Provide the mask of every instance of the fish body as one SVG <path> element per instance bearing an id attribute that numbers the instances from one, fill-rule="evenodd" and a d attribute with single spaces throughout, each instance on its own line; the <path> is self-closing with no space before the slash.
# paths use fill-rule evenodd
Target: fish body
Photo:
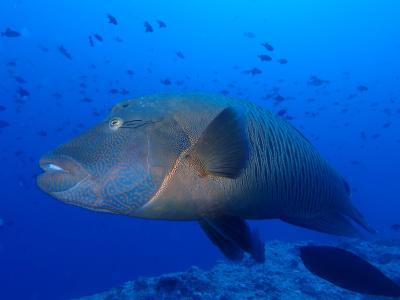
<path id="1" fill-rule="evenodd" d="M 330 246 L 305 246 L 300 248 L 300 256 L 307 269 L 315 275 L 324 279 L 340 287 L 359 293 L 379 296 L 396 297 L 400 297 L 400 286 L 374 266 L 360 257 L 346 250 Z"/>
<path id="2" fill-rule="evenodd" d="M 108 19 L 109 23 L 108 21 L 109 24 L 118 25 L 118 21 L 117 21 L 116 17 L 112 16 L 114 15 L 108 14 L 107 15 Z"/>
<path id="3" fill-rule="evenodd" d="M 64 202 L 94 210 L 145 218 L 171 220 L 198 220 L 210 239 L 230 258 L 240 258 L 242 251 L 250 252 L 254 257 L 260 257 L 260 242 L 247 227 L 244 219 L 280 219 L 293 224 L 328 233 L 351 236 L 358 234 L 350 220 L 354 221 L 366 229 L 372 231 L 350 201 L 350 188 L 346 182 L 320 155 L 312 144 L 297 130 L 285 120 L 254 104 L 219 95 L 197 94 L 159 94 L 126 101 L 114 106 L 111 113 L 104 121 L 72 140 L 43 156 L 39 164 L 45 172 L 38 177 L 38 184 L 41 189 Z"/>
<path id="4" fill-rule="evenodd" d="M 18 32 L 12 29 L 8 28 L 7 27 L 5 31 L 1 33 L 1 37 L 2 36 L 10 38 L 16 38 L 21 36 L 22 35 Z"/>
<path id="5" fill-rule="evenodd" d="M 65 57 L 70 60 L 72 59 L 72 55 L 69 53 L 65 47 L 61 45 L 61 46 L 58 47 L 59 52 Z"/>

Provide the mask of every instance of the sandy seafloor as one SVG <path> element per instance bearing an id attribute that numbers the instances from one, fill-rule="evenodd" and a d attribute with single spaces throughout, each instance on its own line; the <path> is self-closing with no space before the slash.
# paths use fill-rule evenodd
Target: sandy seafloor
<path id="1" fill-rule="evenodd" d="M 218 262 L 211 270 L 202 270 L 194 266 L 183 272 L 166 274 L 156 277 L 142 277 L 133 281 L 129 281 L 108 291 L 80 299 L 93 300 L 142 299 L 146 300 L 165 299 L 210 299 L 225 300 L 248 299 L 373 299 L 391 299 L 389 298 L 358 294 L 339 288 L 328 282 L 315 276 L 305 268 L 299 256 L 298 246 L 314 243 L 306 242 L 294 244 L 274 241 L 266 243 L 266 261 L 263 265 L 255 263 L 249 258 L 245 258 L 242 262 L 236 263 L 225 261 Z M 366 241 L 347 239 L 333 245 L 347 249 L 366 259 L 380 269 L 389 277 L 398 282 L 400 275 L 400 239 L 392 240 Z"/>

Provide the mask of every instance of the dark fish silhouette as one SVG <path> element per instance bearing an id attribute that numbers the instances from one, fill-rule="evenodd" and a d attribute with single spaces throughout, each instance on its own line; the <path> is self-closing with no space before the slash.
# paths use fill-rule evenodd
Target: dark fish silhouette
<path id="1" fill-rule="evenodd" d="M 181 51 L 177 51 L 176 53 L 177 57 L 181 58 L 179 59 L 184 59 L 185 57 Z"/>
<path id="2" fill-rule="evenodd" d="M 250 38 L 251 38 L 251 39 L 256 37 L 256 35 L 252 32 L 245 32 L 244 35 L 245 37 Z"/>
<path id="3" fill-rule="evenodd" d="M 165 22 L 161 20 L 156 20 L 156 21 L 158 24 L 159 28 L 166 28 L 167 26 Z"/>
<path id="4" fill-rule="evenodd" d="M 8 108 L 2 105 L 0 105 L 0 112 L 6 111 L 7 109 Z"/>
<path id="5" fill-rule="evenodd" d="M 280 58 L 282 59 L 278 59 L 278 63 L 283 64 L 287 64 L 288 62 L 288 60 L 284 58 Z"/>
<path id="6" fill-rule="evenodd" d="M 107 14 L 107 15 L 109 22 L 107 22 L 114 25 L 118 25 L 118 21 L 117 20 L 113 15 L 109 14 Z"/>
<path id="7" fill-rule="evenodd" d="M 123 39 L 119 37 L 116 37 L 114 40 L 120 43 L 124 42 L 123 41 Z"/>
<path id="8" fill-rule="evenodd" d="M 255 67 L 254 68 L 247 70 L 246 70 L 242 73 L 247 74 L 249 74 L 254 75 L 252 76 L 258 75 L 262 73 L 262 70 L 259 69 Z"/>
<path id="9" fill-rule="evenodd" d="M 64 97 L 63 96 L 63 95 L 57 92 L 53 94 L 54 98 L 58 100 Z"/>
<path id="10" fill-rule="evenodd" d="M 43 130 L 40 130 L 38 133 L 39 136 L 46 137 L 48 135 L 47 131 Z"/>
<path id="11" fill-rule="evenodd" d="M 94 42 L 92 36 L 90 36 L 88 37 L 89 43 L 89 45 L 92 47 L 94 47 Z"/>
<path id="12" fill-rule="evenodd" d="M 148 33 L 149 33 L 153 32 L 153 28 L 150 23 L 146 21 L 144 24 L 145 28 L 145 32 Z"/>
<path id="13" fill-rule="evenodd" d="M 390 228 L 392 229 L 390 230 L 399 231 L 400 229 L 400 224 L 394 224 L 393 225 L 392 224 Z"/>
<path id="14" fill-rule="evenodd" d="M 129 69 L 125 72 L 130 76 L 131 76 L 135 74 L 134 71 L 133 71 Z"/>
<path id="15" fill-rule="evenodd" d="M 21 36 L 22 35 L 18 32 L 9 28 L 5 28 L 7 29 L 3 32 L 1 32 L 1 36 L 7 37 L 10 38 L 16 38 Z"/>
<path id="16" fill-rule="evenodd" d="M 390 279 L 374 266 L 356 255 L 343 249 L 329 246 L 305 246 L 300 248 L 300 256 L 304 264 L 309 271 L 315 275 L 324 279 L 332 283 L 337 286 L 356 292 L 366 294 L 395 297 L 400 295 L 400 286 Z"/>
<path id="17" fill-rule="evenodd" d="M 269 51 L 274 51 L 274 47 L 268 43 L 264 43 L 260 45 L 264 46 L 263 47 Z"/>
<path id="18" fill-rule="evenodd" d="M 14 79 L 18 82 L 16 83 L 24 84 L 28 82 L 23 78 L 20 76 L 15 76 Z"/>
<path id="19" fill-rule="evenodd" d="M 8 127 L 10 124 L 6 121 L 0 120 L 0 129 Z"/>
<path id="20" fill-rule="evenodd" d="M 17 92 L 20 97 L 25 97 L 30 96 L 30 92 L 27 90 L 21 87 L 19 87 L 17 91 Z"/>
<path id="21" fill-rule="evenodd" d="M 368 91 L 368 87 L 364 85 L 359 85 L 357 88 L 357 90 L 361 92 Z"/>
<path id="22" fill-rule="evenodd" d="M 167 85 L 167 86 L 171 85 L 172 81 L 171 83 L 171 79 L 170 81 L 167 77 L 167 79 L 160 80 L 160 81 L 163 85 Z"/>
<path id="23" fill-rule="evenodd" d="M 287 110 L 286 109 L 283 109 L 279 110 L 277 114 L 280 116 L 283 116 L 287 114 Z"/>
<path id="24" fill-rule="evenodd" d="M 130 93 L 129 90 L 128 90 L 124 88 L 120 90 L 120 94 L 125 96 L 129 94 Z"/>
<path id="25" fill-rule="evenodd" d="M 308 82 L 308 84 L 315 86 L 321 86 L 327 84 L 331 83 L 330 82 L 329 80 L 325 80 L 321 79 L 314 75 L 315 76 L 311 76 Z"/>
<path id="26" fill-rule="evenodd" d="M 71 60 L 72 58 L 72 56 L 62 45 L 58 47 L 59 52 L 68 59 Z"/>
<path id="27" fill-rule="evenodd" d="M 90 103 L 94 101 L 92 99 L 88 97 L 84 97 L 81 101 L 82 102 Z"/>
<path id="28" fill-rule="evenodd" d="M 43 52 L 47 52 L 45 53 L 49 52 L 49 48 L 45 46 L 41 45 L 40 44 L 39 49 Z"/>
<path id="29" fill-rule="evenodd" d="M 259 59 L 262 61 L 271 61 L 272 59 L 272 57 L 268 55 L 262 54 L 264 55 L 258 55 Z"/>
<path id="30" fill-rule="evenodd" d="M 97 33 L 92 36 L 96 37 L 94 38 L 100 42 L 103 42 L 104 41 L 103 37 L 99 34 L 98 35 Z"/>

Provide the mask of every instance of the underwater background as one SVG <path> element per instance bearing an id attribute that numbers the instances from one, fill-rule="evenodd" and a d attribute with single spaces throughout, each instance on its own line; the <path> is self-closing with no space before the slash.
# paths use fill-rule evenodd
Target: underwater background
<path id="1" fill-rule="evenodd" d="M 37 163 L 42 154 L 83 131 L 105 117 L 112 105 L 122 100 L 153 93 L 195 91 L 220 93 L 249 100 L 269 109 L 286 118 L 306 135 L 330 163 L 347 179 L 353 190 L 352 201 L 373 227 L 379 231 L 379 238 L 400 238 L 400 203 L 400 3 L 396 1 L 225 1 L 99 1 L 1 0 L 0 7 L 0 170 L 0 299 L 64 299 L 97 293 L 139 276 L 149 276 L 186 269 L 192 265 L 207 268 L 224 258 L 203 233 L 196 222 L 169 222 L 137 219 L 88 211 L 61 203 L 44 194 L 36 186 L 35 179 L 40 170 Z M 276 239 L 291 242 L 306 240 L 327 241 L 337 238 L 275 221 L 266 220 L 253 222 L 266 242 Z"/>

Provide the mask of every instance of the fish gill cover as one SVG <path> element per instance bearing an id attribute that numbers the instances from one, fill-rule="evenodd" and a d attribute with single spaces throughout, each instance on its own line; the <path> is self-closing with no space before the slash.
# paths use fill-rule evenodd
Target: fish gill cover
<path id="1" fill-rule="evenodd" d="M 182 271 L 193 265 L 209 269 L 223 256 L 208 240 L 196 222 L 156 221 L 94 213 L 56 201 L 36 188 L 36 177 L 42 172 L 37 163 L 42 155 L 104 121 L 114 105 L 130 99 L 161 93 L 203 92 L 250 101 L 288 121 L 304 136 L 345 180 L 341 188 L 348 190 L 352 204 L 378 232 L 373 238 L 383 240 L 400 238 L 400 188 L 400 59 L 399 21 L 400 4 L 388 0 L 376 2 L 340 1 L 198 1 L 96 1 L 2 0 L 0 7 L 0 157 L 2 163 L 0 199 L 0 299 L 65 299 L 97 293 L 137 277 Z M 251 228 L 258 228 L 260 239 L 265 242 L 266 266 L 268 266 L 269 244 L 272 239 L 293 243 L 311 239 L 319 243 L 335 242 L 338 238 L 297 227 L 275 220 L 249 222 Z M 208 152 L 201 150 L 188 158 L 203 159 L 194 168 L 202 176 L 210 176 L 202 166 Z M 211 238 L 214 226 L 227 223 L 207 218 L 201 225 Z M 242 141 L 240 124 L 227 122 L 223 128 L 238 128 L 238 141 Z M 304 268 L 297 268 L 296 281 L 309 277 Z M 386 249 L 373 243 L 383 260 L 387 258 Z M 391 248 L 390 261 L 398 270 L 398 258 Z M 178 139 L 180 147 L 189 146 L 188 140 Z M 232 177 L 242 175 L 240 168 L 233 169 Z M 244 112 L 235 111 L 233 121 Z M 217 146 L 213 153 L 225 154 Z M 274 294 L 263 293 L 260 297 L 269 298 Z M 59 165 L 45 166 L 55 171 Z M 245 248 L 249 241 L 240 240 Z M 214 242 L 222 249 L 221 240 Z"/>

